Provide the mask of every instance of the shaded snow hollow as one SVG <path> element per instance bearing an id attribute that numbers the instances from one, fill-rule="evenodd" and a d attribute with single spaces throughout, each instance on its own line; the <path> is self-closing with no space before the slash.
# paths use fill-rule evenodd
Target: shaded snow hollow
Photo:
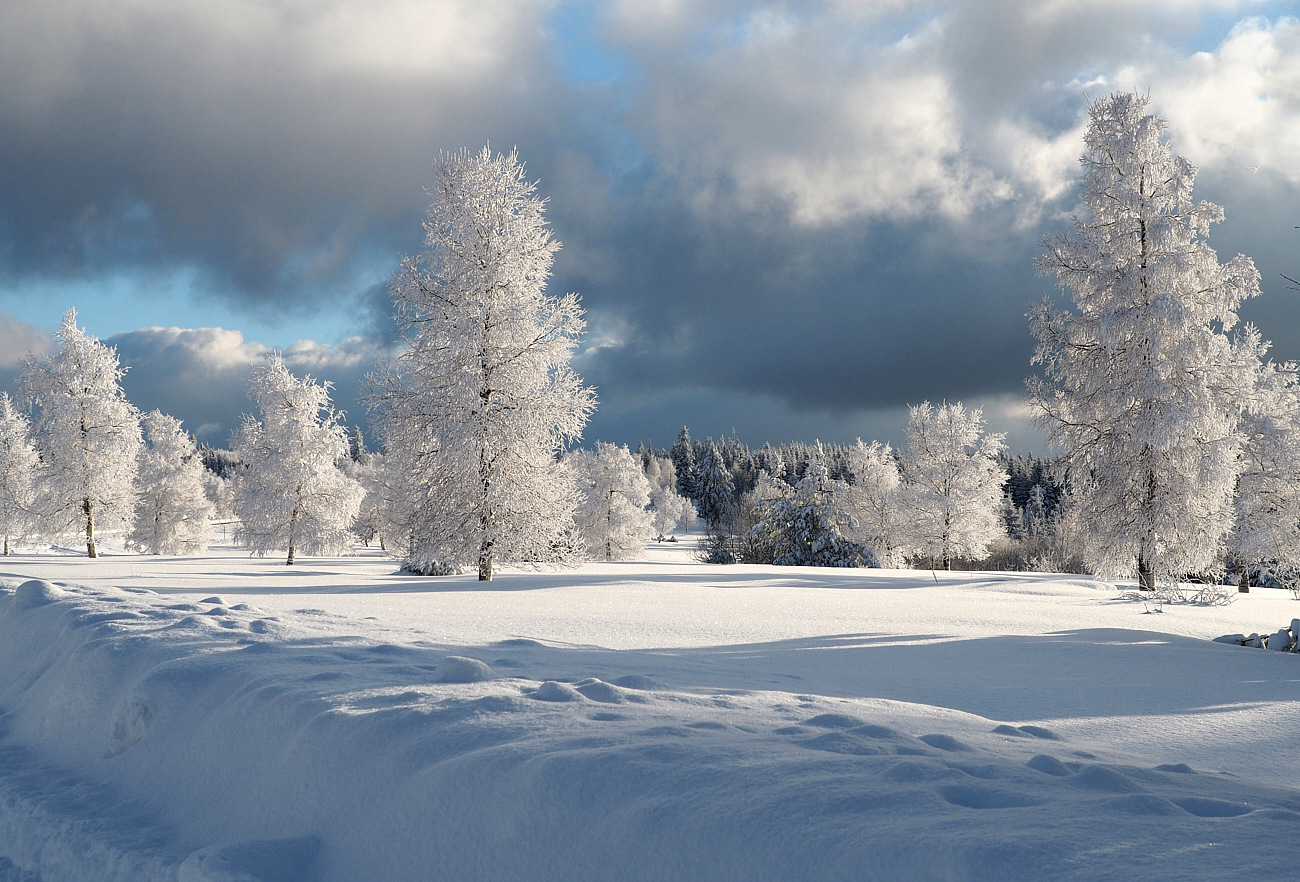
<path id="1" fill-rule="evenodd" d="M 59 558 L 11 558 L 0 586 L 0 881 L 109 880 L 619 880 L 1172 879 L 1291 874 L 1300 819 L 1300 762 L 1292 748 L 1300 658 L 1215 644 L 1206 638 L 1290 618 L 1296 604 L 1259 591 L 1226 608 L 1167 607 L 1161 614 L 1097 582 L 1008 575 L 706 567 L 662 554 L 645 562 L 552 574 L 509 573 L 486 588 L 466 579 L 396 578 L 383 560 L 308 561 L 295 573 L 237 556 L 185 559 L 109 558 L 102 569 Z"/>

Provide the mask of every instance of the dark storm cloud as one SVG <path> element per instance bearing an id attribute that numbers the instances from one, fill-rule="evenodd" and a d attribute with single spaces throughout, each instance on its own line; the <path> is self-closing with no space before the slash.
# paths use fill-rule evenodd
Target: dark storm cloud
<path id="1" fill-rule="evenodd" d="M 1041 236 L 1068 225 L 1087 101 L 1118 87 L 1151 91 L 1176 147 L 1203 167 L 1201 196 L 1224 203 L 1231 221 L 1211 237 L 1226 258 L 1239 249 L 1256 257 L 1268 281 L 1294 250 L 1286 210 L 1300 193 L 1300 81 L 1295 23 L 1263 19 L 1216 33 L 1209 45 L 1174 45 L 1233 4 L 954 0 L 950 3 L 532 2 L 405 0 L 359 3 L 145 1 L 129 4 L 50 0 L 19 4 L 0 37 L 0 275 L 13 279 L 63 275 L 92 278 L 121 266 L 194 270 L 206 294 L 271 314 L 347 308 L 357 314 L 344 333 L 364 335 L 369 358 L 394 339 L 384 279 L 401 253 L 417 250 L 430 161 L 439 148 L 519 146 L 561 241 L 553 289 L 581 292 L 591 325 L 578 366 L 603 399 L 589 437 L 667 440 L 684 422 L 754 427 L 774 442 L 829 431 L 846 440 L 923 399 L 988 401 L 1000 419 L 1014 420 L 1032 345 L 1023 313 L 1052 288 L 1030 269 Z M 127 390 L 140 406 L 167 409 L 219 444 L 244 409 L 247 368 L 266 347 L 210 333 L 148 330 L 112 338 L 131 367 Z M 346 347 L 308 347 L 354 416 L 356 379 L 371 367 Z M 1300 313 L 1261 304 L 1256 319 L 1288 358 L 1300 352 Z"/>
<path id="2" fill-rule="evenodd" d="M 157 408 L 182 420 L 186 429 L 202 441 L 218 447 L 224 447 L 245 413 L 255 412 L 247 393 L 252 369 L 263 365 L 272 350 L 261 344 L 245 342 L 239 332 L 213 328 L 198 329 L 152 328 L 113 336 L 103 342 L 115 347 L 127 372 L 121 384 L 126 395 L 142 412 Z M 347 424 L 367 426 L 365 410 L 359 399 L 363 376 L 374 369 L 381 352 L 376 346 L 358 337 L 336 346 L 320 346 L 305 340 L 282 351 L 286 366 L 297 376 L 309 375 L 319 381 L 332 383 L 333 407 L 345 411 Z"/>

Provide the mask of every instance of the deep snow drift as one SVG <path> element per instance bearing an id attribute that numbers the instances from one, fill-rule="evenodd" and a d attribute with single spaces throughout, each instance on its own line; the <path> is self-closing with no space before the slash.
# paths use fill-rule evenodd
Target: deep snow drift
<path id="1" fill-rule="evenodd" d="M 231 552 L 196 558 L 14 556 L 0 564 L 0 880 L 71 880 L 972 879 L 1171 879 L 1292 875 L 1300 823 L 1299 656 L 1211 643 L 1217 634 L 1275 630 L 1300 614 L 1289 593 L 1257 590 L 1226 607 L 1156 606 L 1124 599 L 1114 586 L 1073 577 L 704 566 L 682 546 L 654 546 L 649 560 L 556 573 L 507 572 L 485 587 L 469 576 L 431 579 L 393 575 L 393 563 L 372 555 L 284 564 Z"/>

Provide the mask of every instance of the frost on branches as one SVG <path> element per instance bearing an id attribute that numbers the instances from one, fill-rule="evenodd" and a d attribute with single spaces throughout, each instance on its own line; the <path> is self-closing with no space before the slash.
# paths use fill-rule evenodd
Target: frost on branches
<path id="1" fill-rule="evenodd" d="M 598 441 L 594 451 L 576 450 L 568 457 L 581 497 L 574 515 L 575 525 L 590 557 L 606 560 L 625 560 L 643 557 L 646 541 L 651 537 L 653 516 L 648 509 L 650 486 L 638 460 L 625 447 Z"/>
<path id="2" fill-rule="evenodd" d="M 351 527 L 363 496 L 361 486 L 343 473 L 337 465 L 350 454 L 346 434 L 329 402 L 329 384 L 320 385 L 309 377 L 296 378 L 276 354 L 265 367 L 254 371 L 249 393 L 262 415 L 261 423 L 247 414 L 231 445 L 240 462 L 232 478 L 235 512 L 240 521 L 238 539 L 259 556 L 273 550 L 287 549 L 286 564 L 292 565 L 298 552 L 323 555 L 339 554 L 351 547 Z"/>
<path id="3" fill-rule="evenodd" d="M 655 536 L 661 538 L 675 532 L 678 528 L 688 532 L 696 517 L 696 511 L 690 499 L 677 492 L 678 480 L 675 467 L 671 458 L 650 455 L 645 467 L 645 473 L 650 485 L 650 507 L 653 517 L 652 526 Z"/>
<path id="4" fill-rule="evenodd" d="M 147 443 L 139 454 L 135 524 L 130 536 L 130 544 L 152 554 L 182 554 L 203 551 L 208 547 L 211 521 L 215 508 L 207 497 L 204 479 L 205 470 L 193 439 L 182 429 L 180 420 L 155 410 L 143 416 L 142 423 Z"/>
<path id="5" fill-rule="evenodd" d="M 918 553 L 940 559 L 943 569 L 950 569 L 954 557 L 981 558 L 987 554 L 988 544 L 1004 535 L 1000 519 L 1003 483 L 1007 479 L 996 458 L 1003 447 L 1003 434 L 983 434 L 982 408 L 968 411 L 960 403 L 935 407 L 928 402 L 909 408 L 907 447 L 903 460 L 905 480 L 901 498 L 910 524 L 909 546 Z"/>
<path id="6" fill-rule="evenodd" d="M 750 541 L 771 549 L 773 563 L 778 566 L 873 567 L 880 565 L 866 546 L 849 538 L 846 534 L 853 526 L 852 520 L 836 501 L 848 488 L 844 482 L 830 479 L 826 467 L 820 463 L 811 463 L 804 478 L 791 490 L 781 490 L 781 483 L 764 474 L 763 487 L 757 494 L 754 512 L 759 521 L 746 536 Z"/>
<path id="7" fill-rule="evenodd" d="M 89 558 L 97 558 L 96 530 L 123 529 L 133 518 L 137 454 L 142 443 L 138 412 L 125 398 L 119 382 L 125 371 L 120 367 L 116 352 L 77 327 L 75 310 L 68 310 L 55 337 L 60 341 L 59 351 L 51 356 L 27 356 L 22 376 L 24 394 L 37 413 L 32 433 L 44 465 L 40 487 L 40 513 L 45 532 L 56 534 L 83 533 Z"/>
<path id="8" fill-rule="evenodd" d="M 1238 422 L 1253 397 L 1252 385 L 1264 347 L 1252 328 L 1230 339 L 1240 302 L 1259 293 L 1259 276 L 1251 260 L 1240 255 L 1222 266 L 1207 241 L 1210 225 L 1223 219 L 1221 207 L 1191 200 L 1195 168 L 1161 141 L 1165 121 L 1146 113 L 1147 98 L 1119 92 L 1094 104 L 1085 138 L 1083 197 L 1089 216 L 1075 221 L 1072 233 L 1047 238 L 1037 267 L 1071 295 L 1075 310 L 1054 311 L 1046 300 L 1031 313 L 1031 328 L 1038 342 L 1033 362 L 1043 365 L 1044 377 L 1029 379 L 1030 400 L 1051 443 L 1063 449 L 1070 472 L 1075 514 L 1086 527 L 1089 563 L 1100 576 L 1138 575 L 1141 589 L 1154 590 L 1157 577 L 1170 580 L 1211 566 L 1231 525 L 1243 437 Z"/>
<path id="9" fill-rule="evenodd" d="M 1232 555 L 1241 567 L 1241 586 L 1248 586 L 1252 566 L 1293 590 L 1300 588 L 1300 387 L 1295 363 L 1262 366 L 1257 386 L 1256 406 L 1244 415 L 1241 427 L 1243 437 L 1242 466 L 1234 502 L 1236 527 L 1228 539 Z"/>
<path id="10" fill-rule="evenodd" d="M 7 392 L 0 392 L 0 529 L 3 533 L 4 556 L 10 554 L 12 540 L 25 538 L 35 525 L 36 476 L 40 465 L 38 453 L 30 442 L 30 424 L 26 416 L 15 407 Z"/>
<path id="11" fill-rule="evenodd" d="M 901 479 L 898 465 L 891 447 L 874 441 L 868 446 L 859 438 L 854 446 L 848 450 L 848 466 L 854 477 L 853 485 L 845 493 L 845 504 L 856 523 L 854 535 L 873 551 L 883 567 L 897 568 L 904 565 L 904 539 L 907 523 L 900 496 Z"/>
<path id="12" fill-rule="evenodd" d="M 476 565 L 480 580 L 490 580 L 497 560 L 543 562 L 563 559 L 577 496 L 558 454 L 581 434 L 596 399 L 568 364 L 585 324 L 577 296 L 549 297 L 545 288 L 558 245 L 544 219 L 544 205 L 514 153 L 495 156 L 487 149 L 440 156 L 425 227 L 428 251 L 418 259 L 407 258 L 390 285 L 406 349 L 395 362 L 374 375 L 369 403 L 379 416 L 391 492 L 386 502 L 408 535 L 406 568 L 425 573 Z"/>

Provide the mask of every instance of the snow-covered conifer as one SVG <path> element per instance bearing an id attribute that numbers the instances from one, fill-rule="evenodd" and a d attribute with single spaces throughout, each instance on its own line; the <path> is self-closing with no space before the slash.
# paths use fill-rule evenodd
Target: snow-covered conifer
<path id="1" fill-rule="evenodd" d="M 585 323 L 577 294 L 553 297 L 544 290 L 558 244 L 544 219 L 544 208 L 515 153 L 493 156 L 486 147 L 480 153 L 443 154 L 437 162 L 425 230 L 429 251 L 420 259 L 406 259 L 390 285 L 406 349 L 395 362 L 374 375 L 369 403 L 379 417 L 389 473 L 404 476 L 405 486 L 389 488 L 408 497 L 388 503 L 405 509 L 409 540 L 406 567 L 423 573 L 476 564 L 480 580 L 490 580 L 496 560 L 544 561 L 561 559 L 577 495 L 556 454 L 579 436 L 595 404 L 593 392 L 568 365 Z"/>
<path id="2" fill-rule="evenodd" d="M 781 566 L 817 566 L 842 567 L 878 566 L 875 557 L 866 546 L 849 538 L 846 534 L 853 526 L 852 519 L 839 503 L 848 487 L 844 482 L 830 479 L 826 467 L 819 461 L 808 466 L 805 476 L 792 490 L 780 490 L 777 483 L 769 477 L 756 492 L 755 514 L 759 521 L 749 532 L 747 538 L 773 550 L 773 564 Z"/>
<path id="3" fill-rule="evenodd" d="M 1083 199 L 1089 217 L 1075 221 L 1073 233 L 1047 238 L 1037 267 L 1070 293 L 1075 309 L 1055 311 L 1046 300 L 1031 313 L 1031 328 L 1038 342 L 1034 358 L 1046 375 L 1029 379 L 1031 402 L 1052 443 L 1063 449 L 1073 485 L 1074 513 L 1087 528 L 1089 561 L 1100 576 L 1138 575 L 1141 589 L 1154 589 L 1157 577 L 1173 578 L 1211 566 L 1232 523 L 1232 494 L 1240 471 L 1240 414 L 1252 401 L 1252 383 L 1264 347 L 1252 331 L 1229 338 L 1240 302 L 1259 293 L 1259 277 L 1252 261 L 1241 254 L 1222 266 L 1207 241 L 1210 225 L 1224 219 L 1221 207 L 1191 200 L 1196 168 L 1161 141 L 1166 122 L 1146 113 L 1147 97 L 1118 93 L 1094 103 L 1085 137 Z"/>
<path id="4" fill-rule="evenodd" d="M 689 499 L 695 499 L 697 490 L 696 483 L 696 466 L 694 452 L 694 446 L 687 427 L 684 425 L 670 451 L 670 456 L 676 475 L 676 490 L 678 494 Z"/>
<path id="5" fill-rule="evenodd" d="M 909 546 L 918 553 L 939 558 L 947 570 L 955 556 L 984 557 L 989 543 L 1003 535 L 999 517 L 1005 476 L 996 458 L 1003 445 L 1003 434 L 984 434 L 982 408 L 967 411 L 961 403 L 936 407 L 926 402 L 909 408 L 908 443 L 903 462 L 903 504 L 910 526 Z"/>
<path id="6" fill-rule="evenodd" d="M 882 566 L 896 568 L 904 564 L 906 524 L 900 498 L 901 479 L 897 462 L 891 447 L 877 442 L 867 445 L 859 437 L 855 446 L 849 449 L 849 466 L 855 481 L 845 494 L 845 504 L 856 522 L 853 534 L 874 552 Z"/>
<path id="7" fill-rule="evenodd" d="M 344 474 L 337 465 L 350 455 L 345 431 L 330 404 L 329 384 L 317 384 L 311 377 L 295 378 L 278 354 L 272 356 L 265 367 L 254 370 L 249 393 L 262 415 L 262 422 L 247 414 L 231 445 L 240 462 L 233 477 L 234 508 L 240 523 L 238 539 L 258 555 L 287 548 L 287 564 L 292 565 L 299 550 L 309 554 L 337 554 L 351 546 L 350 528 L 363 495 L 359 484 Z"/>
<path id="8" fill-rule="evenodd" d="M 694 500 L 700 517 L 710 525 L 716 525 L 727 516 L 733 504 L 734 494 L 733 478 L 716 443 L 709 441 L 703 453 L 695 464 L 694 489 L 695 493 Z"/>
<path id="9" fill-rule="evenodd" d="M 84 534 L 89 558 L 97 557 L 97 531 L 122 528 L 129 524 L 134 512 L 134 486 L 141 435 L 138 410 L 126 399 L 119 382 L 124 373 L 115 351 L 76 326 L 76 310 L 69 309 L 56 336 L 61 345 L 54 355 L 26 357 L 22 378 L 24 394 L 36 413 L 32 434 L 44 466 L 38 488 L 38 503 L 43 530 L 51 534 Z"/>
<path id="10" fill-rule="evenodd" d="M 208 546 L 214 507 L 207 497 L 204 480 L 206 471 L 199 457 L 195 441 L 182 429 L 180 420 L 155 410 L 141 418 L 147 444 L 139 453 L 135 521 L 130 537 L 131 544 L 153 554 L 183 554 L 205 550 Z"/>
<path id="11" fill-rule="evenodd" d="M 10 555 L 11 540 L 24 538 L 35 524 L 36 476 L 40 465 L 39 456 L 30 439 L 30 423 L 26 416 L 15 407 L 7 392 L 0 392 L 0 530 L 4 535 L 4 555 Z"/>
<path id="12" fill-rule="evenodd" d="M 574 517 L 576 527 L 591 557 L 607 560 L 621 560 L 642 557 L 647 539 L 651 537 L 653 516 L 648 509 L 650 485 L 639 463 L 626 447 L 598 441 L 593 451 L 576 450 L 569 458 L 581 496 Z"/>

